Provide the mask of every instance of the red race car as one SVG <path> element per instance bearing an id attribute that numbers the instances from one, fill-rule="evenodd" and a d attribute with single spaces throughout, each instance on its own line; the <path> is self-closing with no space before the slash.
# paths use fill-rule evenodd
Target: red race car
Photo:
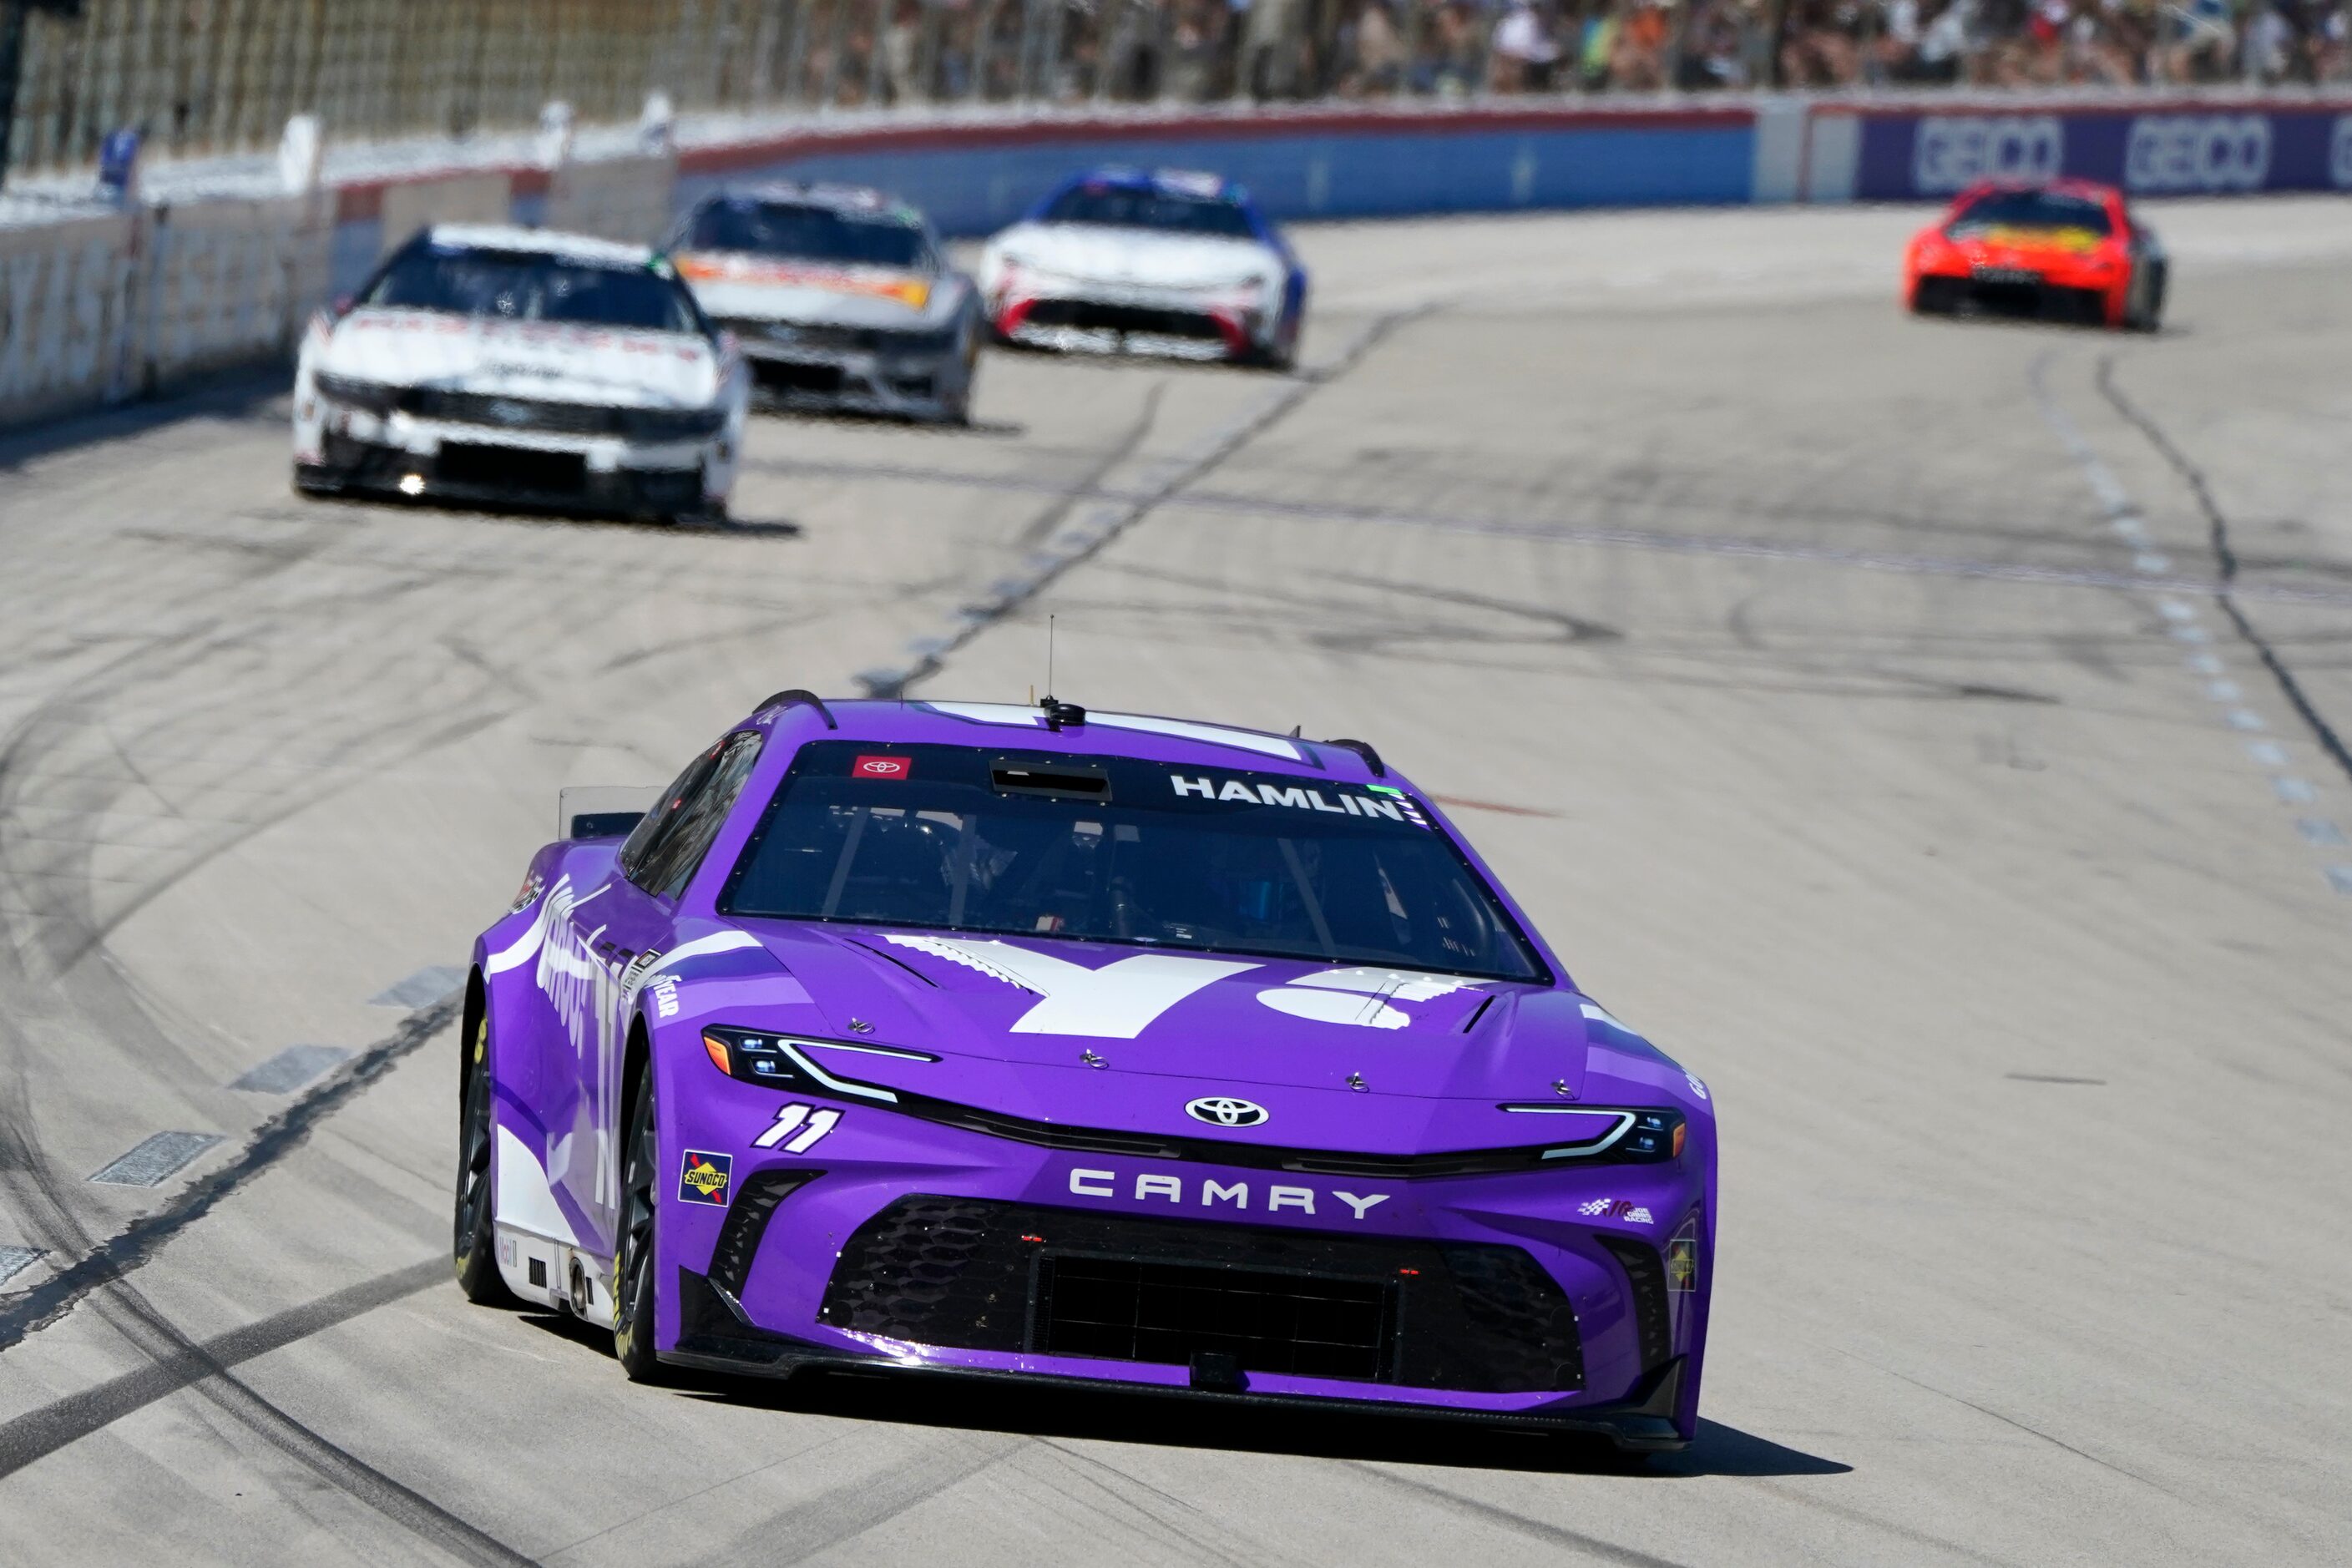
<path id="1" fill-rule="evenodd" d="M 2167 258 L 2154 233 L 2134 220 L 2120 189 L 2076 179 L 2036 184 L 1983 183 L 1963 192 L 1942 219 L 1912 239 L 1905 258 L 1905 300 L 1914 313 L 1950 314 L 1979 310 L 2152 331 L 2158 326 L 2166 288 Z"/>

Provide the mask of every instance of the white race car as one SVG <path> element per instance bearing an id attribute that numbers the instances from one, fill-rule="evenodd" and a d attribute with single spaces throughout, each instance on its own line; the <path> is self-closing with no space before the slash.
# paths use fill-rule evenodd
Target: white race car
<path id="1" fill-rule="evenodd" d="M 304 493 L 370 490 L 674 520 L 723 518 L 739 465 L 750 387 L 738 346 L 710 325 L 669 263 L 647 248 L 516 227 L 439 226 L 422 231 L 387 258 L 351 303 L 315 317 L 299 350 L 293 403 L 294 484 Z"/>
<path id="2" fill-rule="evenodd" d="M 1110 169 L 1078 175 L 1054 192 L 1026 218 L 988 241 L 978 275 L 992 328 L 1001 341 L 1066 351 L 1144 353 L 1286 367 L 1293 363 L 1306 307 L 1307 274 L 1279 233 L 1240 187 L 1213 175 Z"/>
<path id="3" fill-rule="evenodd" d="M 983 329 L 972 279 L 945 264 L 936 238 L 919 212 L 872 189 L 812 184 L 721 192 L 699 202 L 677 228 L 670 251 L 707 314 L 740 337 L 757 390 L 785 402 L 814 402 L 858 412 L 967 423 Z"/>

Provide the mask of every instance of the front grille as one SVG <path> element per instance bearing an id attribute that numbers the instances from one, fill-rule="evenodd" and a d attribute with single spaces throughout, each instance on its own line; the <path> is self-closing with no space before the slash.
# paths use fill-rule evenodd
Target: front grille
<path id="1" fill-rule="evenodd" d="M 836 365 L 759 359 L 750 361 L 758 384 L 764 389 L 835 395 L 843 389 L 844 372 Z"/>
<path id="2" fill-rule="evenodd" d="M 954 343 L 955 329 L 915 331 L 824 323 L 774 323 L 742 320 L 730 324 L 747 343 L 785 353 L 796 349 L 819 353 L 891 353 L 911 354 L 946 352 Z"/>
<path id="3" fill-rule="evenodd" d="M 1395 1279 L 1337 1279 L 1304 1273 L 1047 1254 L 1039 1258 L 1033 1338 L 1042 1353 L 1186 1365 L 1202 1352 L 1229 1354 L 1243 1370 L 1361 1381 L 1380 1379 L 1394 1336 Z"/>
<path id="4" fill-rule="evenodd" d="M 1024 317 L 1024 323 L 1045 327 L 1066 327 L 1171 337 L 1223 341 L 1224 333 L 1216 318 L 1204 312 L 1076 300 L 1046 300 L 1036 302 Z"/>
<path id="5" fill-rule="evenodd" d="M 444 442 L 434 470 L 438 478 L 451 484 L 540 494 L 578 494 L 587 488 L 587 475 L 583 455 L 524 448 Z"/>
<path id="6" fill-rule="evenodd" d="M 725 412 L 715 406 L 691 407 L 613 406 L 500 395 L 429 387 L 400 390 L 394 405 L 420 418 L 545 434 L 582 436 L 614 435 L 646 440 L 690 440 L 716 434 L 725 424 Z"/>
<path id="7" fill-rule="evenodd" d="M 421 417 L 466 424 L 497 426 L 550 433 L 593 435 L 618 432 L 623 411 L 610 407 L 425 387 L 407 389 L 400 395 L 397 405 L 408 413 Z"/>
<path id="8" fill-rule="evenodd" d="M 1568 1296 L 1522 1247 L 1372 1237 L 1119 1215 L 959 1197 L 919 1195 L 899 1199 L 858 1227 L 843 1247 L 818 1315 L 828 1326 L 923 1344 L 1011 1352 L 1073 1354 L 1180 1364 L 1202 1349 L 1235 1353 L 1244 1367 L 1464 1392 L 1576 1391 L 1584 1383 L 1580 1338 Z"/>

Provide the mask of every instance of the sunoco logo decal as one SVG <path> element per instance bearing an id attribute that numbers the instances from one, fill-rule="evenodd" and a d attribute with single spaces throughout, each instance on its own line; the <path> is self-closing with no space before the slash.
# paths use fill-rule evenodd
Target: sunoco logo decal
<path id="1" fill-rule="evenodd" d="M 684 1154 L 677 1196 L 681 1202 L 722 1206 L 728 1204 L 731 1181 L 731 1155 L 688 1150 Z"/>

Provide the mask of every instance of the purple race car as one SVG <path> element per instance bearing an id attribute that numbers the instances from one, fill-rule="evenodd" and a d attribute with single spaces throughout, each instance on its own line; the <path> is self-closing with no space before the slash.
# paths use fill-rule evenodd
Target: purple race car
<path id="1" fill-rule="evenodd" d="M 1045 704 L 823 700 L 782 692 L 692 763 L 644 815 L 580 815 L 533 861 L 514 908 L 475 944 L 465 1012 L 455 1268 L 473 1300 L 519 1296 L 611 1327 L 630 1377 L 678 1366 L 779 1375 L 828 1364 L 1089 1384 L 1248 1404 L 1365 1407 L 1606 1435 L 1629 1450 L 1675 1449 L 1695 1434 L 1714 1249 L 1716 1133 L 1706 1087 L 1582 994 L 1440 813 L 1368 746 Z"/>

